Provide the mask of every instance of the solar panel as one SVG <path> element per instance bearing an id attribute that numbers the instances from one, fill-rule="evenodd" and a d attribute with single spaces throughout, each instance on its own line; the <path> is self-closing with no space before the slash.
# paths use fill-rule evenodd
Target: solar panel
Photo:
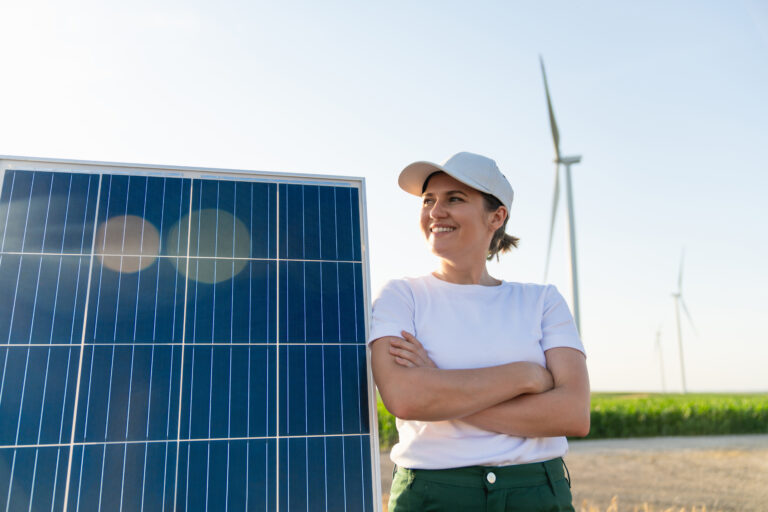
<path id="1" fill-rule="evenodd" d="M 380 509 L 373 390 L 365 344 L 369 292 L 364 257 L 362 180 L 356 179 L 23 159 L 0 159 L 0 506 L 8 510 L 278 510 L 367 511 Z"/>

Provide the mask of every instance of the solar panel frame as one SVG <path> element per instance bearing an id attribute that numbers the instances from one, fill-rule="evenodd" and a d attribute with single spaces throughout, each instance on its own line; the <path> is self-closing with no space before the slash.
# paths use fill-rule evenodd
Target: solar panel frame
<path id="1" fill-rule="evenodd" d="M 360 275 L 362 299 L 364 310 L 362 314 L 364 322 L 363 330 L 362 349 L 365 359 L 368 414 L 368 433 L 370 444 L 370 452 L 369 457 L 370 463 L 371 493 L 373 501 L 371 505 L 373 510 L 381 510 L 381 492 L 379 468 L 378 440 L 375 387 L 372 377 L 370 365 L 370 352 L 365 343 L 368 332 L 368 321 L 371 304 L 370 281 L 370 265 L 367 257 L 368 251 L 368 237 L 366 215 L 365 179 L 361 177 L 346 177 L 331 175 L 296 173 L 274 173 L 270 172 L 196 167 L 166 166 L 73 160 L 4 156 L 0 156 L 0 190 L 3 190 L 6 171 L 19 170 L 45 172 L 52 172 L 54 177 L 59 173 L 77 175 L 81 174 L 92 175 L 134 176 L 168 178 L 180 178 L 189 180 L 192 185 L 197 180 L 238 181 L 256 183 L 277 183 L 277 198 L 275 206 L 278 216 L 276 220 L 275 260 L 277 264 L 276 270 L 279 282 L 280 265 L 288 266 L 290 258 L 281 258 L 280 249 L 280 216 L 279 201 L 280 187 L 287 187 L 296 185 L 326 187 L 346 187 L 357 190 L 358 196 L 358 217 L 350 219 L 353 232 L 356 226 L 359 233 L 359 254 L 354 254 L 358 259 L 360 267 Z M 280 478 L 276 476 L 281 474 L 280 461 L 280 448 L 283 444 L 287 449 L 298 440 L 306 439 L 306 450 L 309 450 L 309 440 L 316 438 L 307 431 L 302 437 L 280 436 L 280 400 L 277 396 L 276 406 L 278 411 L 275 420 L 275 451 L 274 455 L 275 469 L 275 480 L 274 499 L 276 510 L 281 510 L 280 500 L 281 496 L 288 492 L 287 487 L 280 487 Z M 60 454 L 62 448 L 68 448 L 70 465 L 75 457 L 74 453 L 75 449 L 83 450 L 90 445 L 75 442 L 76 429 L 77 423 L 76 404 L 70 404 L 69 409 L 75 409 L 71 411 L 73 419 L 69 443 L 59 444 L 47 444 L 42 446 L 46 448 L 57 448 Z M 287 338 L 281 341 L 279 331 L 280 316 L 277 312 L 278 323 L 275 327 L 277 331 L 274 342 L 274 350 L 276 357 L 280 357 L 281 348 L 287 354 L 291 347 L 298 348 Z M 58 254 L 60 261 L 65 254 L 82 259 L 89 258 L 93 260 L 98 254 L 95 249 L 96 237 L 96 227 L 94 222 L 90 254 L 82 247 L 80 252 Z M 88 345 L 85 338 L 85 332 L 88 325 L 87 319 L 83 319 L 83 333 L 80 344 L 80 362 L 85 358 L 85 352 Z M 187 342 L 183 337 L 181 358 L 183 358 L 184 345 L 194 347 L 194 343 Z M 280 308 L 279 289 L 278 285 L 277 290 L 278 297 L 275 303 L 277 308 Z M 180 447 L 184 440 L 179 436 L 176 440 L 176 445 Z M 99 211 L 98 199 L 101 195 L 97 192 L 95 211 Z M 341 433 L 342 451 L 347 438 Z M 61 463 L 57 454 L 56 472 L 60 469 Z M 70 355 L 77 352 L 77 348 L 70 345 Z M 190 212 L 192 199 L 193 186 L 190 186 Z M 93 277 L 89 275 L 87 293 L 91 290 L 90 281 Z M 63 490 L 65 494 L 69 492 L 70 485 L 66 485 Z M 65 511 L 69 502 L 65 497 L 63 504 Z M 96 346 L 91 344 L 91 352 L 95 355 Z M 59 499 L 56 495 L 57 490 L 53 489 L 53 499 Z M 322 265 L 322 253 L 316 261 Z M 67 479 L 71 478 L 71 467 L 67 472 Z M 39 264 L 42 268 L 43 250 L 41 250 L 41 259 Z M 185 305 L 190 296 L 185 292 Z M 44 235 L 42 242 L 44 250 L 46 240 Z M 87 305 L 89 300 L 86 295 L 84 309 Z M 339 358 L 343 345 L 339 345 Z M 76 394 L 81 390 L 78 382 Z M 62 422 L 66 413 L 62 409 Z M 86 202 L 85 212 L 88 213 L 88 203 Z M 175 357 L 172 348 L 171 359 Z M 271 259 L 271 254 L 267 254 L 266 258 Z M 188 251 L 186 261 L 190 261 Z M 189 283 L 190 279 L 184 279 L 185 283 Z M 322 243 L 318 250 L 323 251 Z M 179 451 L 176 451 L 176 457 L 179 458 Z M 52 176 L 51 183 L 52 188 L 54 180 Z M 78 269 L 82 266 L 82 262 L 78 264 Z M 78 371 L 78 380 L 82 372 Z M 279 376 L 274 380 L 279 383 Z M 364 481 L 367 473 L 363 472 Z M 169 439 L 167 445 L 173 444 Z M 181 416 L 181 405 L 178 412 Z M 279 373 L 279 363 L 276 367 Z M 52 509 L 57 503 L 52 503 Z M 359 338 L 357 332 L 354 337 Z M 182 429 L 180 423 L 177 428 Z M 362 437 L 360 447 L 362 451 Z M 309 451 L 305 454 L 309 458 Z M 94 268 L 91 262 L 90 269 Z M 8 497 L 10 501 L 10 488 Z M 366 461 L 364 456 L 361 461 Z M 353 243 L 353 253 L 355 248 Z M 113 354 L 115 349 L 113 345 Z M 178 462 L 176 467 L 178 471 Z"/>

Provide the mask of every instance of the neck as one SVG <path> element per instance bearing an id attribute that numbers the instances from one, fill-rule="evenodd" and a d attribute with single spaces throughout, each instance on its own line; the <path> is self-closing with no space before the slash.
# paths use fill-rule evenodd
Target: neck
<path id="1" fill-rule="evenodd" d="M 455 284 L 475 284 L 487 286 L 495 286 L 500 284 L 500 281 L 492 277 L 488 272 L 484 260 L 471 265 L 460 265 L 453 262 L 441 259 L 439 268 L 432 274 L 440 279 Z"/>

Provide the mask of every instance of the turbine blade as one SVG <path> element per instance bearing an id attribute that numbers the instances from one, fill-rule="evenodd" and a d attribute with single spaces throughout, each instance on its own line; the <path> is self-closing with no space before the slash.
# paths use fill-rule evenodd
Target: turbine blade
<path id="1" fill-rule="evenodd" d="M 551 101 L 543 59 L 540 55 L 540 62 L 541 68 L 545 89 L 548 110 L 552 134 L 557 162 L 560 161 L 559 138 L 559 133 Z"/>
<path id="2" fill-rule="evenodd" d="M 678 279 L 678 293 L 681 293 L 682 287 L 683 272 L 684 264 L 684 257 L 685 253 L 684 248 L 681 253 L 681 257 L 680 261 Z"/>
<path id="3" fill-rule="evenodd" d="M 559 163 L 556 163 L 555 180 L 554 186 L 552 206 L 550 226 L 547 249 L 544 276 L 543 281 L 545 284 L 547 280 L 548 268 L 550 261 L 554 227 L 559 199 Z"/>
<path id="4" fill-rule="evenodd" d="M 698 336 L 698 332 L 690 314 L 685 303 L 681 295 L 680 299 L 680 303 L 685 314 L 695 334 Z"/>

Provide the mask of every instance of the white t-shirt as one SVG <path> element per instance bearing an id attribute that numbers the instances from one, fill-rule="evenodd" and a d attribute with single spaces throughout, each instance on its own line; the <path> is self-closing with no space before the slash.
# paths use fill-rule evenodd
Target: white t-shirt
<path id="1" fill-rule="evenodd" d="M 471 369 L 524 361 L 545 365 L 545 351 L 558 346 L 584 350 L 567 304 L 554 286 L 505 282 L 498 286 L 462 285 L 445 282 L 431 275 L 389 281 L 374 302 L 369 342 L 385 336 L 400 336 L 403 330 L 412 333 L 422 344 L 435 364 L 442 369 Z M 417 421 L 397 419 L 399 441 L 391 450 L 391 459 L 399 466 L 414 469 L 441 469 L 477 465 L 498 466 L 543 461 L 565 455 L 567 447 L 566 437 L 523 438 L 485 431 L 460 420 L 440 421 Z"/>

